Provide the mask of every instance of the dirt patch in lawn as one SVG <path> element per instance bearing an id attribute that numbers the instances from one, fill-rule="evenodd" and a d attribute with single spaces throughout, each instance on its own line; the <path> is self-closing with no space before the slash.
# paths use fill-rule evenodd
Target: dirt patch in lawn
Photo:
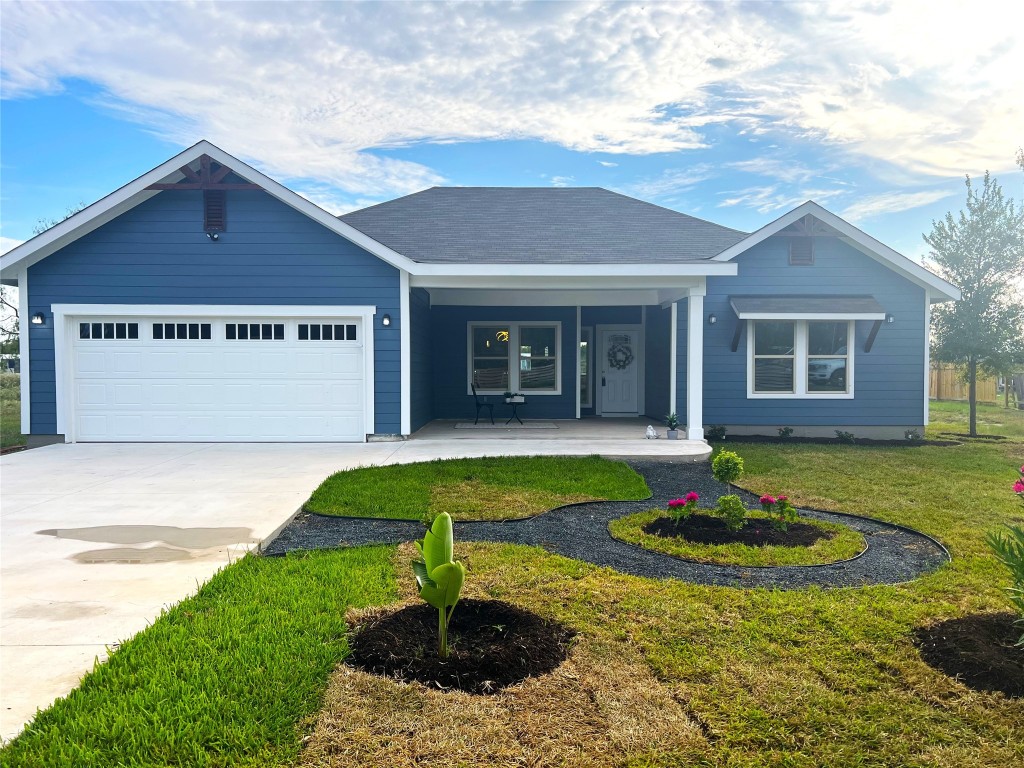
<path id="1" fill-rule="evenodd" d="M 349 640 L 352 651 L 347 663 L 362 670 L 404 681 L 416 681 L 443 690 L 455 689 L 477 694 L 493 694 L 505 687 L 551 672 L 567 657 L 569 644 L 575 633 L 562 625 L 502 601 L 465 599 L 456 606 L 449 628 L 450 656 L 444 660 L 437 656 L 438 610 L 424 604 L 411 605 L 394 612 L 367 613 L 354 627 Z"/>
<path id="2" fill-rule="evenodd" d="M 932 667 L 958 680 L 973 690 L 1002 693 L 1011 698 L 1024 697 L 1024 648 L 1013 646 L 1021 634 L 1021 627 L 1013 623 L 1017 617 L 1012 613 L 973 614 L 960 618 L 950 619 L 915 631 L 915 641 L 923 660 Z"/>
<path id="3" fill-rule="evenodd" d="M 834 538 L 832 532 L 804 523 L 790 523 L 786 531 L 777 530 L 768 520 L 749 519 L 744 527 L 738 531 L 729 531 L 723 519 L 695 513 L 677 525 L 670 518 L 660 517 L 644 526 L 643 531 L 648 534 L 667 538 L 680 537 L 694 543 L 711 545 L 736 544 L 759 547 L 767 546 L 800 547 L 811 546 L 820 540 Z"/>
<path id="4" fill-rule="evenodd" d="M 469 480 L 456 483 L 442 483 L 434 486 L 430 492 L 430 511 L 432 515 L 447 511 L 455 520 L 495 520 L 528 518 L 565 504 L 593 500 L 586 495 L 574 494 L 559 494 L 540 489 L 494 485 L 477 480 Z"/>

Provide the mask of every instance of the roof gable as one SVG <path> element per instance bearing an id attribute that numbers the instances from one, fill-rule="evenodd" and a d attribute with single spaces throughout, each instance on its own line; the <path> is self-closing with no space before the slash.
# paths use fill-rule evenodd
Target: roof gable
<path id="1" fill-rule="evenodd" d="M 0 257 L 0 271 L 8 278 L 114 219 L 160 192 L 149 188 L 153 185 L 175 184 L 186 176 L 180 170 L 183 166 L 196 165 L 205 154 L 222 166 L 229 167 L 235 175 L 257 185 L 267 193 L 395 267 L 407 270 L 413 265 L 408 259 L 341 221 L 326 211 L 204 139 L 134 180 Z"/>
<path id="2" fill-rule="evenodd" d="M 436 187 L 344 215 L 340 219 L 415 261 L 430 264 L 677 264 L 710 262 L 714 255 L 744 239 L 745 233 L 600 188 L 460 187 Z"/>
<path id="3" fill-rule="evenodd" d="M 855 227 L 813 201 L 808 201 L 787 213 L 716 255 L 713 260 L 720 262 L 731 261 L 754 246 L 772 236 L 789 232 L 806 217 L 814 219 L 805 225 L 811 235 L 817 230 L 829 232 L 861 252 L 929 291 L 932 302 L 961 299 L 960 289 Z"/>

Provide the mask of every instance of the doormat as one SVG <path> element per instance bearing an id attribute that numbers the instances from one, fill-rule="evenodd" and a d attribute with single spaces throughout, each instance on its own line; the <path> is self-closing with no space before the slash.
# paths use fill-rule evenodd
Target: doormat
<path id="1" fill-rule="evenodd" d="M 500 421 L 496 421 L 493 425 L 488 422 L 481 422 L 476 424 L 469 422 L 460 422 L 455 424 L 455 429 L 486 430 L 519 430 L 542 429 L 560 429 L 553 421 L 527 420 L 522 425 L 514 421 L 508 425 Z"/>

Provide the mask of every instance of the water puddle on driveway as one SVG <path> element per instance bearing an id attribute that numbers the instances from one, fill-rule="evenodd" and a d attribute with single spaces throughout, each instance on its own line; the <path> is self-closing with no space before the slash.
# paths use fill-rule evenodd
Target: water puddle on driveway
<path id="1" fill-rule="evenodd" d="M 83 564 L 145 564 L 192 560 L 202 556 L 193 551 L 232 545 L 253 544 L 258 542 L 251 528 L 237 527 L 184 528 L 175 526 L 141 525 L 113 525 L 76 528 L 50 529 L 36 531 L 38 535 L 104 544 L 125 545 L 134 545 L 158 542 L 167 546 L 138 547 L 124 546 L 90 550 L 74 554 L 69 558 Z"/>

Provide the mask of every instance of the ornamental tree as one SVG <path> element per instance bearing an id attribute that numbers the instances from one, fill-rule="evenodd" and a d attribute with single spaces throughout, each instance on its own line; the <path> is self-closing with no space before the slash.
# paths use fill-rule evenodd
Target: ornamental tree
<path id="1" fill-rule="evenodd" d="M 1024 335 L 1024 301 L 1021 297 L 1019 284 L 1024 275 L 1024 208 L 1018 210 L 1013 199 L 1005 199 L 1000 184 L 986 172 L 981 191 L 975 190 L 968 175 L 966 207 L 956 217 L 950 212 L 941 220 L 933 222 L 931 233 L 923 236 L 930 249 L 930 261 L 941 275 L 962 290 L 962 300 L 938 305 L 932 317 L 933 344 L 932 353 L 935 359 L 964 366 L 969 389 L 970 435 L 977 435 L 977 371 L 993 375 L 1013 369 L 1022 360 L 1021 340 Z"/>

